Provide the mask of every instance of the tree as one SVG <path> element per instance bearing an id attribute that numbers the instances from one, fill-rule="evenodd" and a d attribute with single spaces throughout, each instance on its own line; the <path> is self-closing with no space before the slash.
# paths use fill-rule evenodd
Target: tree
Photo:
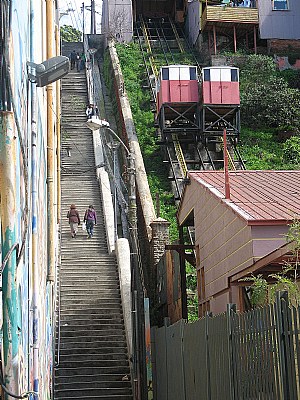
<path id="1" fill-rule="evenodd" d="M 300 100 L 300 92 L 298 89 L 289 87 L 288 81 L 284 77 L 277 69 L 276 65 L 271 57 L 260 55 L 251 55 L 241 61 L 235 64 L 240 67 L 241 112 L 243 125 L 244 124 L 255 129 L 263 127 L 274 128 L 279 132 L 288 130 L 295 134 L 299 134 L 300 130 L 300 110 L 299 106 Z"/>
<path id="2" fill-rule="evenodd" d="M 81 42 L 82 32 L 73 27 L 69 25 L 64 25 L 60 28 L 60 32 L 61 40 L 67 42 Z"/>

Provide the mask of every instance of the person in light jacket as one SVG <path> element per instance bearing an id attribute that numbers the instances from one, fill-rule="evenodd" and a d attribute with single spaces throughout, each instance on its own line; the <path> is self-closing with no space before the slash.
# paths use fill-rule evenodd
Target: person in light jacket
<path id="1" fill-rule="evenodd" d="M 75 205 L 76 204 L 71 204 L 70 208 L 67 214 L 67 217 L 69 221 L 71 233 L 72 238 L 75 238 L 78 230 L 78 225 L 80 225 L 80 217 Z"/>
<path id="2" fill-rule="evenodd" d="M 86 229 L 88 234 L 88 238 L 92 238 L 93 234 L 94 225 L 98 224 L 97 223 L 97 217 L 96 212 L 94 209 L 93 205 L 89 205 L 89 208 L 86 210 L 84 218 L 84 222 L 86 222 Z"/>

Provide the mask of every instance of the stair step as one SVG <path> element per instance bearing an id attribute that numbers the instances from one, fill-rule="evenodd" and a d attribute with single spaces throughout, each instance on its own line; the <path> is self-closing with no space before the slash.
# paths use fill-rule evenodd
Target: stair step
<path id="1" fill-rule="evenodd" d="M 95 388 L 83 389 L 81 390 L 76 388 L 76 389 L 61 390 L 57 390 L 55 398 L 60 398 L 59 395 L 63 396 L 62 398 L 70 399 L 74 398 L 73 395 L 80 396 L 84 396 L 80 399 L 85 399 L 91 396 L 97 396 L 98 399 L 99 397 L 99 388 Z M 124 395 L 128 396 L 128 388 L 112 388 L 102 387 L 101 390 L 101 395 L 102 398 L 109 399 L 112 395 L 117 396 L 119 396 L 116 398 L 120 398 L 120 396 Z M 102 397 L 106 394 L 104 393 L 107 392 L 107 396 L 106 397 Z M 127 397 L 131 399 L 132 399 L 132 395 L 131 397 Z M 88 393 L 88 397 L 87 396 Z"/>
<path id="2" fill-rule="evenodd" d="M 132 395 L 122 394 L 112 395 L 102 394 L 104 395 L 93 396 L 85 395 L 84 398 L 86 400 L 133 400 L 133 399 Z M 77 397 L 73 395 L 72 397 L 68 397 L 69 400 L 83 400 L 83 398 L 81 397 Z M 54 396 L 56 397 L 54 398 L 58 400 L 61 399 L 65 399 L 65 397 Z"/>
<path id="3" fill-rule="evenodd" d="M 103 366 L 99 367 L 99 366 L 95 367 L 93 366 L 85 367 L 81 367 L 80 364 L 77 368 L 75 367 L 65 367 L 61 368 L 60 366 L 55 368 L 55 373 L 56 375 L 61 377 L 62 376 L 67 377 L 65 376 L 89 375 L 100 376 L 103 374 L 114 374 L 123 375 L 129 374 L 129 367 L 119 366 Z"/>
<path id="4" fill-rule="evenodd" d="M 87 312 L 92 312 L 96 313 L 100 311 L 99 309 L 99 305 L 92 304 L 88 304 L 88 305 L 82 303 L 78 304 L 74 304 L 66 303 L 61 305 L 61 311 L 66 312 L 67 309 L 70 312 L 86 310 L 88 308 Z M 121 304 L 119 303 L 108 303 L 110 304 L 105 303 L 101 308 L 101 312 L 106 312 L 103 310 L 105 310 L 104 306 L 108 307 L 106 308 L 108 313 L 113 311 L 114 310 L 121 310 Z"/>
<path id="5" fill-rule="evenodd" d="M 127 357 L 127 352 L 124 345 L 115 348 L 107 344 L 106 348 L 105 346 L 99 347 L 85 347 L 84 350 L 80 348 L 75 347 L 71 348 L 72 347 L 60 349 L 60 358 L 73 358 L 78 356 L 79 357 L 85 357 L 93 355 L 96 355 L 100 357 L 105 356 L 103 357 L 108 357 L 112 356 L 114 358 L 121 354 L 122 357 Z"/>
<path id="6" fill-rule="evenodd" d="M 122 380 L 118 380 L 112 381 L 114 380 L 96 381 L 83 381 L 84 377 L 81 377 L 80 381 L 76 381 L 76 387 L 78 391 L 78 389 L 101 388 L 122 388 L 127 387 L 125 388 L 131 387 L 131 383 L 130 380 L 126 380 L 127 376 L 126 375 L 118 378 Z M 68 383 L 70 382 L 65 382 L 67 383 L 60 383 L 55 385 L 55 389 L 58 390 L 71 390 L 74 383 L 74 382 Z M 121 379 L 124 378 L 124 380 Z"/>
<path id="7" fill-rule="evenodd" d="M 69 342 L 64 341 L 60 343 L 60 351 L 69 350 L 73 352 L 73 350 L 75 355 L 76 351 L 80 352 L 84 349 L 96 349 L 101 352 L 101 348 L 105 350 L 111 346 L 117 351 L 119 347 L 120 348 L 125 348 L 126 344 L 125 338 L 124 337 L 121 341 L 119 337 L 115 338 L 110 341 L 102 341 L 94 340 L 87 342 L 81 342 L 73 340 L 67 341 Z"/>
<path id="8" fill-rule="evenodd" d="M 54 395 L 55 400 L 66 399 L 81 400 L 85 399 L 126 400 L 133 400 L 128 355 L 121 300 L 118 269 L 115 256 L 108 255 L 107 241 L 100 189 L 94 159 L 93 134 L 86 124 L 85 108 L 88 101 L 85 71 L 79 72 L 72 70 L 62 81 L 62 129 L 61 158 L 62 162 L 61 183 L 62 216 L 60 229 L 61 239 L 61 262 L 58 279 L 60 299 L 55 303 L 60 309 L 60 327 L 56 326 L 55 344 L 60 356 L 56 355 L 56 361 L 59 357 L 59 365 L 55 368 Z M 94 229 L 94 237 L 88 240 L 86 231 L 79 228 L 76 238 L 71 238 L 70 228 L 66 216 L 71 203 L 75 203 L 82 219 L 89 204 L 94 204 L 99 222 Z M 73 50 L 82 52 L 82 44 L 73 43 L 63 44 L 63 54 L 69 55 Z"/>

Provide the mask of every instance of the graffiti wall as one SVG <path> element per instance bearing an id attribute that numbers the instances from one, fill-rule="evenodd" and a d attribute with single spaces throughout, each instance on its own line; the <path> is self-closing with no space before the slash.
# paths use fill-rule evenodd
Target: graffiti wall
<path id="1" fill-rule="evenodd" d="M 26 62 L 39 63 L 45 60 L 47 40 L 46 19 L 46 2 L 42 0 L 1 1 L 0 8 L 8 38 L 5 42 L 2 58 L 8 57 L 9 64 L 7 69 L 3 69 L 8 102 L 1 102 L 3 107 L 0 111 L 0 153 L 5 155 L 0 162 L 1 222 L 1 248 L 2 264 L 10 248 L 15 249 L 7 259 L 3 281 L 3 339 L 1 349 L 2 366 L 7 387 L 17 395 L 28 392 L 38 392 L 38 399 L 50 399 L 51 377 L 53 365 L 52 354 L 53 287 L 47 280 L 47 112 L 46 89 L 38 87 L 28 79 L 28 73 L 32 68 Z M 53 1 L 53 21 L 55 18 L 55 5 L 58 3 Z M 9 160 L 8 146 L 13 149 Z M 7 182 L 11 183 L 8 188 L 3 187 Z M 2 201 L 7 190 L 6 202 Z"/>

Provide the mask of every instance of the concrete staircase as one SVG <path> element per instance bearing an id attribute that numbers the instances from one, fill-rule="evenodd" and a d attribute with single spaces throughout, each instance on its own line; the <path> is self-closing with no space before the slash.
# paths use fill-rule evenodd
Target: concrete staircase
<path id="1" fill-rule="evenodd" d="M 62 86 L 62 231 L 61 254 L 62 260 L 59 276 L 60 296 L 60 339 L 56 344 L 56 360 L 58 364 L 55 368 L 54 399 L 81 399 L 132 400 L 132 389 L 120 294 L 119 281 L 115 257 L 108 254 L 99 187 L 95 173 L 92 134 L 85 124 L 86 120 L 85 111 L 87 100 L 87 91 L 85 71 L 79 72 L 74 69 L 63 79 Z M 80 228 L 76 238 L 72 239 L 66 215 L 71 203 L 75 203 L 83 221 L 84 212 L 89 204 L 93 204 L 97 213 L 98 222 L 92 239 L 88 239 L 85 231 Z M 63 48 L 64 55 L 68 55 L 72 50 L 81 51 L 74 43 Z"/>

